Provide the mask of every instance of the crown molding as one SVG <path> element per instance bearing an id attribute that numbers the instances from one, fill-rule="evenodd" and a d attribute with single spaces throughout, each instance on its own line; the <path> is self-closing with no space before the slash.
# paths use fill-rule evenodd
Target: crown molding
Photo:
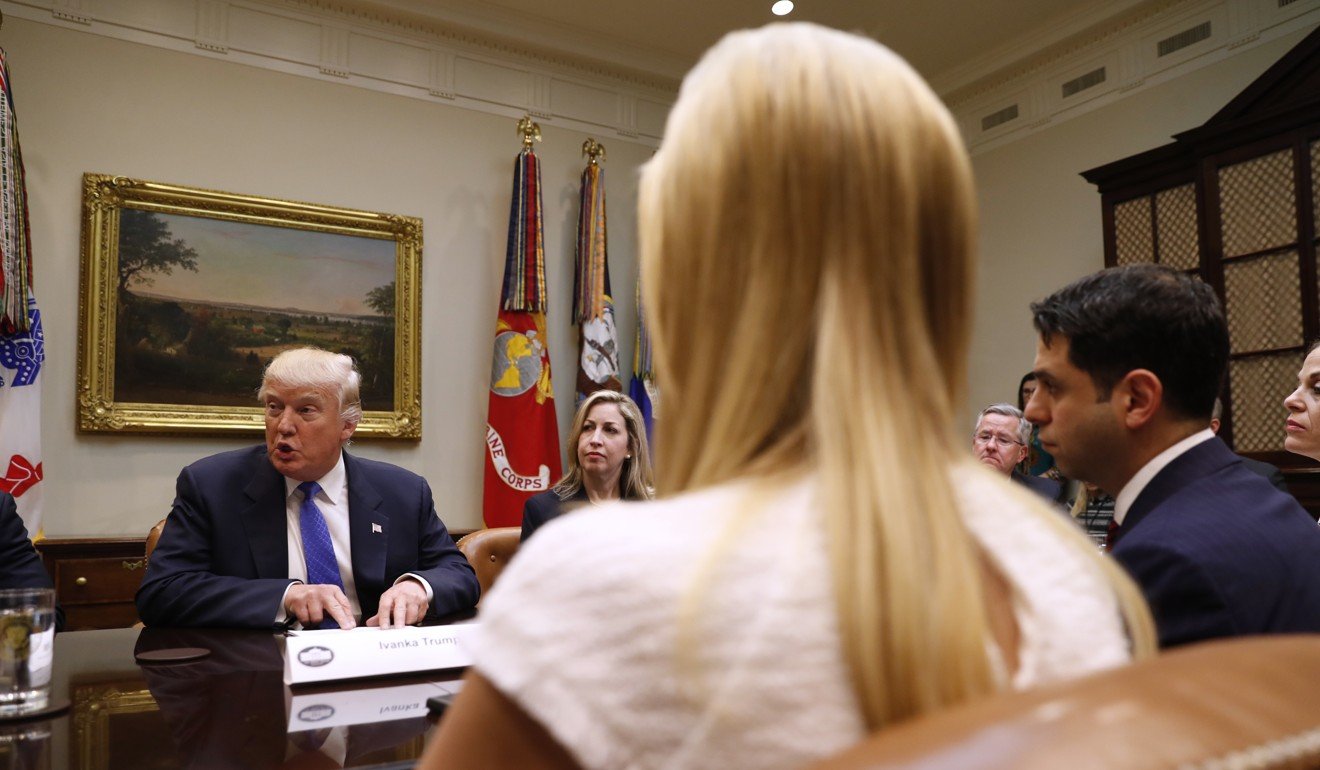
<path id="1" fill-rule="evenodd" d="M 545 17 L 534 17 L 490 3 L 452 0 L 442 6 L 410 0 L 282 0 L 292 5 L 329 11 L 372 20 L 378 23 L 444 37 L 482 46 L 491 45 L 523 51 L 539 51 L 552 60 L 568 62 L 605 74 L 627 73 L 643 82 L 668 90 L 675 90 L 692 63 L 658 49 L 584 30 L 575 25 Z"/>
<path id="2" fill-rule="evenodd" d="M 1123 9 L 1096 24 L 1098 6 L 1086 9 L 1062 25 L 1058 31 L 1034 47 L 1020 39 L 937 78 L 934 86 L 954 114 L 972 155 L 1000 147 L 1067 120 L 1078 117 L 1295 31 L 1310 29 L 1320 24 L 1320 0 L 1293 0 L 1280 7 L 1280 0 L 1145 0 L 1126 3 Z M 1159 42 L 1208 23 L 1207 35 L 1187 46 L 1160 56 Z M 1103 81 L 1064 97 L 1063 84 L 1104 69 Z M 985 129 L 985 118 L 1016 106 L 1017 117 Z"/>
<path id="3" fill-rule="evenodd" d="M 1122 32 L 1141 20 L 1159 14 L 1165 7 L 1187 2 L 1184 0 L 1098 0 L 1092 4 L 1043 29 L 1034 30 L 998 46 L 985 53 L 931 78 L 930 86 L 946 100 L 959 100 L 1045 66 L 1049 63 Z"/>
<path id="4" fill-rule="evenodd" d="M 608 131 L 612 137 L 655 148 L 677 91 L 677 80 L 616 67 L 589 57 L 575 58 L 513 40 L 442 26 L 439 22 L 388 16 L 353 4 L 323 0 L 0 0 L 4 15 L 128 41 L 509 117 L 531 114 L 547 124 L 593 133 Z"/>
<path id="5" fill-rule="evenodd" d="M 497 7 L 459 3 L 422 13 L 408 0 L 0 0 L 5 15 L 179 51 L 509 117 L 531 114 L 548 124 L 658 147 L 684 64 L 657 53 L 584 33 L 568 24 L 538 20 Z M 1320 25 L 1319 0 L 1218 0 L 1098 0 L 1047 29 L 1018 38 L 931 80 L 954 114 L 970 150 L 975 155 L 1018 140 L 1299 29 Z M 1167 56 L 1157 56 L 1158 41 L 1208 21 L 1210 35 Z M 1104 81 L 1065 98 L 1062 84 L 1104 70 Z M 985 130 L 983 119 L 1007 108 L 1017 116 Z"/>

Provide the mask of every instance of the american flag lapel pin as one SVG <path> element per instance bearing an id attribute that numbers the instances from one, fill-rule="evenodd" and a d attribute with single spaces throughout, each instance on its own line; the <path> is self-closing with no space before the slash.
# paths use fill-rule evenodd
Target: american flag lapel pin
<path id="1" fill-rule="evenodd" d="M 381 525 L 377 523 L 372 523 L 371 528 L 372 526 L 372 533 L 375 534 L 383 532 Z"/>

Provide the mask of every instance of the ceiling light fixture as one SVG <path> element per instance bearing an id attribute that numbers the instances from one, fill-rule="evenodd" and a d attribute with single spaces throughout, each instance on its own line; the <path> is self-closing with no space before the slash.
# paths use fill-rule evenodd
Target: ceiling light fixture
<path id="1" fill-rule="evenodd" d="M 772 5 L 771 10 L 773 14 L 780 16 L 788 15 L 794 8 L 794 3 L 790 0 L 779 0 Z"/>

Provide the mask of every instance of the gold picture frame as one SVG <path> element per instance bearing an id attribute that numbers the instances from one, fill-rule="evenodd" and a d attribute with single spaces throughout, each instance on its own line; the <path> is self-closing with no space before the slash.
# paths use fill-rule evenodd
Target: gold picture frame
<path id="1" fill-rule="evenodd" d="M 255 396 L 261 368 L 277 350 L 308 344 L 353 354 L 363 373 L 363 415 L 355 436 L 419 439 L 421 434 L 420 348 L 422 221 L 418 218 L 193 188 L 88 172 L 84 176 L 77 389 L 79 431 L 90 432 L 229 435 L 262 433 L 265 424 Z"/>

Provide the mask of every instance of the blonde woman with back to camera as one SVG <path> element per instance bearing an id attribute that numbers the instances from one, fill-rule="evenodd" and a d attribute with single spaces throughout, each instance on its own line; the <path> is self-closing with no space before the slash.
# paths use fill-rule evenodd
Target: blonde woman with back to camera
<path id="1" fill-rule="evenodd" d="M 656 425 L 657 502 L 583 510 L 536 536 L 484 602 L 473 672 L 425 756 L 425 767 L 795 768 L 840 751 L 877 729 L 993 692 L 1067 678 L 1125 663 L 1153 649 L 1150 618 L 1133 585 L 1052 510 L 974 462 L 955 423 L 963 398 L 975 235 L 974 194 L 968 160 L 951 117 L 923 81 L 897 56 L 873 41 L 805 23 L 729 34 L 686 77 L 659 151 L 642 172 L 639 206 L 642 278 L 666 414 Z"/>
<path id="2" fill-rule="evenodd" d="M 590 504 L 597 505 L 614 500 L 650 500 L 653 496 L 653 484 L 643 417 L 635 402 L 623 393 L 602 389 L 587 396 L 579 406 L 569 434 L 568 470 L 552 489 L 530 497 L 524 505 L 521 539 L 524 544 L 541 526 L 577 505 Z"/>

